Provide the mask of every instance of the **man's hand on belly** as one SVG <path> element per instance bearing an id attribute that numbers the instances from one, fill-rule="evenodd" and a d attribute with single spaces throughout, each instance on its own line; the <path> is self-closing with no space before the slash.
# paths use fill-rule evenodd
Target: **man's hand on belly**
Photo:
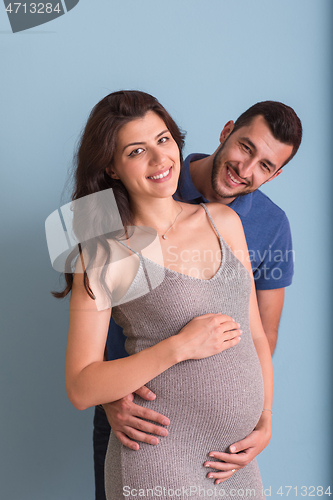
<path id="1" fill-rule="evenodd" d="M 230 453 L 226 453 L 214 451 L 210 452 L 209 456 L 222 461 L 220 462 L 213 462 L 207 461 L 204 463 L 205 467 L 217 470 L 207 474 L 207 477 L 214 479 L 215 484 L 221 483 L 229 478 L 240 469 L 245 467 L 249 463 L 268 445 L 271 437 L 271 413 L 264 411 L 255 429 L 247 437 L 240 441 L 233 444 L 229 447 Z"/>
<path id="2" fill-rule="evenodd" d="M 103 405 L 109 423 L 117 439 L 125 446 L 133 450 L 139 450 L 139 445 L 136 441 L 144 442 L 150 444 L 155 445 L 160 442 L 156 437 L 145 433 L 154 434 L 158 436 L 167 436 L 168 432 L 165 428 L 146 421 L 149 420 L 165 426 L 171 424 L 168 418 L 152 410 L 145 408 L 133 403 L 134 393 L 129 395 L 117 401 Z M 147 400 L 154 400 L 157 396 L 144 386 L 134 392 L 139 396 Z"/>

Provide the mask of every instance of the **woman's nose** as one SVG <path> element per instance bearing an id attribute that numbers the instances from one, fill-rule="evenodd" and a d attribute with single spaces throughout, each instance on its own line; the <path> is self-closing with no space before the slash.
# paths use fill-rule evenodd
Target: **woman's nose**
<path id="1" fill-rule="evenodd" d="M 149 160 L 150 164 L 155 165 L 160 165 L 165 159 L 165 155 L 163 151 L 160 150 L 162 149 L 156 148 L 152 148 L 150 151 L 150 156 Z"/>

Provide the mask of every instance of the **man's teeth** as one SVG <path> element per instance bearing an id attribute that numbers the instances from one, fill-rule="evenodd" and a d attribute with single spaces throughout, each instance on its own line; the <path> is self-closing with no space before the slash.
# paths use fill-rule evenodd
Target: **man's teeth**
<path id="1" fill-rule="evenodd" d="M 158 179 L 166 177 L 169 174 L 170 170 L 169 168 L 167 171 L 166 171 L 162 174 L 161 174 L 154 176 L 148 177 L 155 180 Z"/>
<path id="2" fill-rule="evenodd" d="M 232 175 L 229 169 L 228 170 L 228 174 L 233 182 L 238 183 L 236 184 L 241 184 L 241 182 L 237 181 Z"/>

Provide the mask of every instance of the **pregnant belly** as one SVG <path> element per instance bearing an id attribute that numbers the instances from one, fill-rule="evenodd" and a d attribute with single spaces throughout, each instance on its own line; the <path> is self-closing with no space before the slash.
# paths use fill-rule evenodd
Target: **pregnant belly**
<path id="1" fill-rule="evenodd" d="M 220 451 L 224 450 L 234 442 L 244 438 L 253 430 L 260 417 L 263 406 L 263 384 L 260 364 L 253 344 L 246 342 L 241 346 L 242 342 L 236 346 L 214 356 L 200 360 L 190 360 L 177 364 L 151 381 L 147 385 L 157 396 L 155 401 L 147 402 L 136 396 L 135 403 L 148 407 L 168 417 L 172 423 L 168 426 L 169 434 L 166 440 L 177 439 L 180 445 L 183 439 L 188 441 L 188 434 L 205 436 L 205 441 L 210 450 L 218 446 Z"/>

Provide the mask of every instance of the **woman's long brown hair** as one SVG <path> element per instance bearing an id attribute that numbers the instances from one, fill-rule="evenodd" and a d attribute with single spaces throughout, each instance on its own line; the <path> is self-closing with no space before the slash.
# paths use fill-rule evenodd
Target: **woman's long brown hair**
<path id="1" fill-rule="evenodd" d="M 74 178 L 74 188 L 71 200 L 77 200 L 88 195 L 112 188 L 122 221 L 124 227 L 134 225 L 128 192 L 121 181 L 110 177 L 106 171 L 108 167 L 112 166 L 116 149 L 118 132 L 126 124 L 131 121 L 142 117 L 149 111 L 155 112 L 164 122 L 178 146 L 182 165 L 182 152 L 184 144 L 184 134 L 178 127 L 169 114 L 156 98 L 146 93 L 139 91 L 127 91 L 123 90 L 110 94 L 104 98 L 95 106 L 91 112 L 84 130 L 79 142 L 77 152 L 74 158 L 75 169 Z M 105 249 L 106 257 L 102 279 L 105 278 L 106 266 L 110 260 L 110 249 L 107 239 L 113 236 L 102 233 L 104 235 L 97 238 L 89 245 L 89 262 L 92 262 L 96 255 L 98 242 Z M 62 292 L 51 292 L 57 298 L 63 298 L 72 290 L 74 273 L 65 273 L 66 287 Z M 88 213 L 83 214 L 85 224 L 103 224 L 100 217 L 90 209 Z M 67 258 L 72 262 L 71 269 L 75 267 L 73 263 L 82 252 L 81 244 Z M 94 298 L 88 279 L 86 271 L 88 265 L 84 271 L 84 286 L 90 297 Z M 74 212 L 74 222 L 76 217 L 80 217 Z"/>

